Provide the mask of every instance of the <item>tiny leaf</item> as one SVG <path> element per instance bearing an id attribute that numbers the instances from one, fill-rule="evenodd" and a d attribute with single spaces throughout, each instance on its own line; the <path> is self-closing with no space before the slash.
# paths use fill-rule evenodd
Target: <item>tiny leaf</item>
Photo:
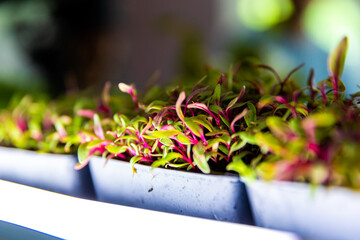
<path id="1" fill-rule="evenodd" d="M 186 145 L 191 143 L 190 139 L 185 135 L 183 134 L 178 134 L 176 137 L 177 140 L 181 143 Z"/>
<path id="2" fill-rule="evenodd" d="M 84 143 L 80 145 L 78 149 L 78 160 L 80 164 L 84 163 L 84 162 L 88 156 L 89 154 L 88 143 Z"/>
<path id="3" fill-rule="evenodd" d="M 94 117 L 94 132 L 98 138 L 99 137 L 101 139 L 105 139 L 103 129 L 101 125 L 101 122 L 98 114 L 95 114 Z"/>
<path id="4" fill-rule="evenodd" d="M 340 77 L 343 71 L 345 62 L 346 55 L 348 47 L 348 38 L 346 37 L 344 37 L 335 49 L 329 56 L 328 61 L 328 66 L 330 74 L 334 77 Z"/>
<path id="5" fill-rule="evenodd" d="M 194 146 L 193 149 L 193 156 L 194 162 L 203 173 L 209 174 L 210 172 L 210 168 L 207 162 L 210 156 L 206 156 L 205 152 L 205 148 L 202 143 L 203 142 L 200 142 Z"/>
<path id="6" fill-rule="evenodd" d="M 181 109 L 181 105 L 184 100 L 185 100 L 186 96 L 184 91 L 182 92 L 181 92 L 177 100 L 176 105 L 176 112 L 179 118 L 183 121 L 184 121 L 184 117 L 185 118 L 183 113 Z"/>
<path id="7" fill-rule="evenodd" d="M 126 151 L 128 147 L 126 146 L 113 145 L 109 145 L 105 147 L 110 153 L 117 154 L 126 152 Z"/>
<path id="8" fill-rule="evenodd" d="M 199 137 L 203 137 L 204 135 L 202 128 L 196 123 L 192 120 L 189 118 L 185 118 L 184 121 L 186 125 L 192 133 Z"/>
<path id="9" fill-rule="evenodd" d="M 167 163 L 173 160 L 178 158 L 182 158 L 182 155 L 179 153 L 174 152 L 170 152 L 166 155 L 167 156 L 163 158 L 152 163 L 151 167 L 154 168 L 161 166 L 163 166 Z"/>
<path id="10" fill-rule="evenodd" d="M 152 132 L 153 136 L 157 137 L 158 138 L 169 138 L 174 136 L 180 133 L 180 131 L 173 129 L 175 130 L 170 130 L 156 131 Z"/>

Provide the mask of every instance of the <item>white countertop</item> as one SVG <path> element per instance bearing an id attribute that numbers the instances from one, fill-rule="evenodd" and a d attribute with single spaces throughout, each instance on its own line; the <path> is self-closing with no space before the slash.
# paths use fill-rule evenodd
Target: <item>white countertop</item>
<path id="1" fill-rule="evenodd" d="M 22 185 L 0 180 L 0 220 L 12 223 L 61 238 L 68 239 L 137 239 L 245 239 L 288 240 L 298 240 L 301 239 L 294 234 L 245 225 L 229 223 L 172 214 L 140 209 L 88 200 L 81 199 L 46 191 Z"/>

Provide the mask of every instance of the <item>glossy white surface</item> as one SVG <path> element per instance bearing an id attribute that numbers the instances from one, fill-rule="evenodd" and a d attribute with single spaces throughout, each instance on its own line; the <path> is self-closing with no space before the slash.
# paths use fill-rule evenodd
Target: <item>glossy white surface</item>
<path id="1" fill-rule="evenodd" d="M 21 185 L 0 180 L 0 190 L 1 194 L 0 203 L 0 220 L 10 222 L 58 237 L 68 239 L 128 239 L 132 238 L 137 239 L 256 239 L 279 240 L 298 240 L 299 238 L 293 234 L 250 226 L 203 219 L 146 210 L 98 202 L 71 197 Z"/>

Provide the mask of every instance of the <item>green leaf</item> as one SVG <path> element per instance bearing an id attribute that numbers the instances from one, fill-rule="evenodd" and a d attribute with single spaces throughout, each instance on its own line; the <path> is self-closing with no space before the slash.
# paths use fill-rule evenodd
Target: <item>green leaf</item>
<path id="1" fill-rule="evenodd" d="M 158 100 L 154 100 L 156 101 L 151 102 L 146 108 L 145 112 L 149 112 L 149 111 L 154 109 L 155 110 L 160 110 L 165 106 L 167 105 L 167 102 Z"/>
<path id="2" fill-rule="evenodd" d="M 187 108 L 192 109 L 192 108 L 197 109 L 203 110 L 204 111 L 208 113 L 210 113 L 210 111 L 207 105 L 203 103 L 201 103 L 195 102 L 197 103 L 192 103 L 187 105 Z"/>
<path id="3" fill-rule="evenodd" d="M 140 122 L 147 123 L 148 121 L 145 117 L 139 116 L 137 116 L 131 120 L 130 123 L 131 124 L 139 123 Z"/>
<path id="4" fill-rule="evenodd" d="M 134 167 L 136 163 L 140 161 L 142 158 L 142 156 L 136 155 L 137 156 L 133 156 L 130 160 L 131 170 L 132 168 L 133 173 L 136 173 L 137 172 L 135 167 Z"/>
<path id="5" fill-rule="evenodd" d="M 191 120 L 198 124 L 203 126 L 204 127 L 210 132 L 214 131 L 214 128 L 212 124 L 208 121 L 206 116 L 204 115 L 197 115 L 199 116 L 192 117 Z"/>
<path id="6" fill-rule="evenodd" d="M 229 128 L 230 128 L 230 124 L 228 120 L 221 114 L 219 114 L 220 117 L 224 124 Z"/>
<path id="7" fill-rule="evenodd" d="M 256 115 L 256 111 L 257 111 L 255 106 L 251 103 L 246 104 L 248 105 L 249 110 L 248 110 L 246 115 L 244 117 L 245 120 L 247 125 L 249 126 L 253 125 L 253 122 L 256 122 L 257 118 Z"/>
<path id="8" fill-rule="evenodd" d="M 184 91 L 180 93 L 179 98 L 178 97 L 175 107 L 176 105 L 176 112 L 179 118 L 183 121 L 184 121 L 184 117 L 185 118 L 183 113 L 181 107 L 182 102 L 185 100 L 186 96 Z"/>
<path id="9" fill-rule="evenodd" d="M 235 123 L 245 116 L 246 116 L 246 115 L 248 111 L 248 110 L 246 107 L 242 112 L 235 116 L 235 117 L 232 121 L 230 125 L 232 131 L 235 132 Z"/>
<path id="10" fill-rule="evenodd" d="M 327 78 L 323 80 L 322 80 L 317 83 L 318 88 L 318 92 L 322 87 L 324 85 L 325 85 L 331 89 L 333 89 L 335 88 L 334 83 L 334 79 L 332 76 Z M 340 92 L 344 92 L 346 89 L 346 87 L 344 83 L 338 78 L 337 77 L 338 87 L 338 91 Z"/>
<path id="11" fill-rule="evenodd" d="M 157 139 L 159 137 L 147 135 L 142 135 L 143 138 L 153 140 Z"/>
<path id="12" fill-rule="evenodd" d="M 345 83 L 339 79 L 338 80 L 338 91 L 341 92 L 345 92 L 346 88 Z M 331 82 L 332 84 L 332 81 Z"/>
<path id="13" fill-rule="evenodd" d="M 87 146 L 89 144 L 87 143 L 84 143 L 80 144 L 80 145 L 78 149 L 78 160 L 80 164 L 84 163 L 89 154 L 89 150 L 90 151 Z"/>
<path id="14" fill-rule="evenodd" d="M 190 139 L 186 136 L 183 134 L 178 134 L 176 137 L 177 140 L 181 143 L 186 145 L 191 143 Z"/>
<path id="15" fill-rule="evenodd" d="M 72 135 L 74 136 L 69 136 L 63 139 L 64 142 L 66 143 L 64 147 L 65 152 L 70 152 L 70 149 L 73 145 L 78 146 L 81 141 L 80 137 L 76 135 Z"/>
<path id="16" fill-rule="evenodd" d="M 206 148 L 208 149 L 213 147 L 211 146 L 215 146 L 213 145 L 221 143 L 227 144 L 227 143 L 224 139 L 220 138 L 215 138 L 210 140 L 209 139 L 208 144 Z"/>
<path id="17" fill-rule="evenodd" d="M 229 151 L 227 147 L 223 145 L 219 145 L 219 150 L 221 150 L 227 157 L 229 155 Z"/>
<path id="18" fill-rule="evenodd" d="M 222 112 L 222 108 L 217 105 L 210 105 L 209 108 L 209 110 L 217 114 L 221 113 Z"/>
<path id="19" fill-rule="evenodd" d="M 238 100 L 242 98 L 245 92 L 245 86 L 243 86 L 241 91 L 238 96 L 231 100 L 228 105 L 226 109 L 226 113 L 227 112 L 236 104 Z"/>
<path id="20" fill-rule="evenodd" d="M 159 160 L 153 162 L 151 166 L 153 168 L 160 167 L 158 166 L 163 166 L 173 160 L 178 158 L 182 158 L 182 155 L 179 153 L 174 152 L 170 152 L 166 155 L 167 156 Z"/>
<path id="21" fill-rule="evenodd" d="M 282 104 L 280 105 L 276 108 L 274 113 L 275 113 L 279 110 L 284 109 L 289 109 L 289 106 L 285 105 L 286 104 Z"/>
<path id="22" fill-rule="evenodd" d="M 101 139 L 105 139 L 104 133 L 103 130 L 101 123 L 100 118 L 98 114 L 95 114 L 93 118 L 94 118 L 94 131 L 95 135 Z"/>
<path id="23" fill-rule="evenodd" d="M 100 139 L 96 139 L 92 141 L 87 143 L 87 147 L 90 148 L 94 147 L 106 141 L 107 140 Z"/>
<path id="24" fill-rule="evenodd" d="M 227 145 L 229 145 L 231 141 L 231 137 L 229 135 L 225 134 L 223 134 L 220 138 L 224 140 L 225 141 Z"/>
<path id="25" fill-rule="evenodd" d="M 113 145 L 109 145 L 105 147 L 110 153 L 114 154 L 118 154 L 126 152 L 126 151 L 128 147 L 126 146 Z"/>
<path id="26" fill-rule="evenodd" d="M 166 146 L 172 146 L 173 144 L 172 140 L 168 138 L 161 138 L 160 137 L 159 142 Z"/>
<path id="27" fill-rule="evenodd" d="M 232 159 L 234 162 L 237 161 L 241 160 L 246 156 L 252 153 L 248 151 L 243 151 L 238 154 L 232 157 Z"/>
<path id="28" fill-rule="evenodd" d="M 178 163 L 180 164 L 173 163 L 169 163 L 168 166 L 175 168 L 184 168 L 190 166 L 190 167 L 192 166 L 188 163 Z"/>
<path id="29" fill-rule="evenodd" d="M 161 123 L 163 118 L 166 114 L 169 111 L 170 107 L 163 107 L 156 115 L 154 118 L 154 125 L 157 129 Z"/>
<path id="30" fill-rule="evenodd" d="M 238 172 L 240 176 L 249 177 L 247 178 L 253 179 L 255 178 L 255 174 L 253 170 L 254 169 L 252 169 L 246 165 L 243 161 L 239 159 L 239 160 L 231 162 L 231 163 L 227 165 L 226 170 L 230 171 L 234 171 Z"/>
<path id="31" fill-rule="evenodd" d="M 264 133 L 260 132 L 256 133 L 255 137 L 257 145 L 259 146 L 264 154 L 268 153 L 270 151 L 278 155 L 280 155 L 284 154 L 284 151 L 281 150 L 283 149 L 280 142 L 277 138 L 276 138 L 269 132 Z"/>
<path id="32" fill-rule="evenodd" d="M 189 118 L 185 118 L 184 121 L 186 125 L 192 133 L 194 133 L 196 136 L 201 137 L 204 135 L 202 128 L 196 123 L 192 120 Z"/>
<path id="33" fill-rule="evenodd" d="M 300 134 L 303 130 L 301 127 L 301 123 L 300 120 L 296 119 L 291 119 L 289 122 L 289 126 L 293 132 Z"/>
<path id="34" fill-rule="evenodd" d="M 189 170 L 193 169 L 193 166 L 189 164 L 188 168 L 187 166 L 187 171 L 191 171 Z"/>
<path id="35" fill-rule="evenodd" d="M 215 130 L 215 131 L 204 134 L 207 136 L 211 136 L 222 135 L 224 134 L 229 135 L 229 132 L 226 130 Z"/>
<path id="36" fill-rule="evenodd" d="M 240 132 L 242 133 L 239 133 L 240 138 L 250 144 L 255 145 L 257 143 L 254 135 L 249 134 L 251 133 L 244 132 Z"/>
<path id="37" fill-rule="evenodd" d="M 66 129 L 65 128 L 61 120 L 59 119 L 58 119 L 55 124 L 56 131 L 59 133 L 61 137 L 66 137 L 67 135 Z"/>
<path id="38" fill-rule="evenodd" d="M 257 132 L 262 131 L 267 128 L 266 121 L 262 120 L 257 122 L 255 127 L 253 128 L 254 132 Z"/>
<path id="39" fill-rule="evenodd" d="M 289 127 L 286 123 L 286 122 L 281 119 L 280 117 L 275 116 L 271 116 L 266 119 L 266 123 L 267 125 L 270 129 L 273 134 L 282 141 L 284 142 L 288 140 L 288 136 L 291 131 Z"/>
<path id="40" fill-rule="evenodd" d="M 119 137 L 114 141 L 117 142 L 121 140 L 128 140 L 129 139 L 130 140 L 134 140 L 139 141 L 139 140 L 136 136 L 130 135 L 127 135 Z"/>
<path id="41" fill-rule="evenodd" d="M 210 156 L 206 156 L 205 152 L 205 148 L 202 143 L 203 142 L 200 142 L 194 146 L 193 149 L 193 156 L 194 162 L 203 173 L 209 174 L 210 172 L 210 168 L 207 162 Z"/>
<path id="42" fill-rule="evenodd" d="M 153 136 L 157 137 L 158 138 L 169 138 L 178 134 L 181 133 L 181 132 L 175 129 L 171 129 L 173 130 L 164 130 L 156 131 L 152 132 Z"/>
<path id="43" fill-rule="evenodd" d="M 118 114 L 114 114 L 113 118 L 115 122 L 116 123 L 120 125 L 122 124 L 122 121 Z"/>
<path id="44" fill-rule="evenodd" d="M 156 151 L 158 147 L 159 139 L 156 139 L 152 146 L 151 151 L 151 152 L 155 152 Z"/>
<path id="45" fill-rule="evenodd" d="M 217 84 L 214 90 L 213 97 L 214 102 L 219 105 L 220 101 L 221 93 L 221 85 L 219 84 Z"/>
<path id="46" fill-rule="evenodd" d="M 292 113 L 292 110 L 289 108 L 282 117 L 282 118 L 285 122 Z"/>
<path id="47" fill-rule="evenodd" d="M 153 121 L 151 117 L 149 117 L 147 122 L 146 125 L 143 125 L 139 127 L 142 129 L 140 135 L 144 135 L 146 131 L 148 131 L 152 126 Z"/>
<path id="48" fill-rule="evenodd" d="M 188 103 L 190 102 L 193 97 L 197 95 L 200 96 L 204 94 L 209 94 L 205 92 L 209 89 L 209 86 L 208 86 L 201 88 L 197 88 L 200 84 L 202 82 L 207 78 L 206 74 L 204 77 L 197 82 L 193 88 L 193 90 L 189 96 L 188 97 L 186 101 Z"/>
<path id="49" fill-rule="evenodd" d="M 298 107 L 297 105 L 296 109 L 296 113 L 297 112 L 301 114 L 306 117 L 310 114 L 309 113 L 306 109 L 307 108 L 303 108 L 306 106 L 304 105 L 303 104 L 304 107 L 300 107 L 302 106 Z"/>
<path id="50" fill-rule="evenodd" d="M 136 155 L 139 155 L 140 153 L 140 149 L 139 151 L 140 148 L 141 147 L 133 143 L 131 143 L 129 144 L 131 148 L 135 151 Z"/>
<path id="51" fill-rule="evenodd" d="M 325 112 L 321 113 L 316 113 L 311 115 L 307 118 L 304 120 L 303 124 L 307 124 L 307 123 L 311 122 L 316 125 L 314 126 L 321 127 L 329 127 L 335 124 L 336 120 L 334 114 L 328 112 Z"/>
<path id="52" fill-rule="evenodd" d="M 164 165 L 168 163 L 168 160 L 164 159 L 161 159 L 159 160 L 154 161 L 151 165 L 152 168 L 156 168 L 160 166 L 166 166 Z"/>
<path id="53" fill-rule="evenodd" d="M 260 109 L 267 105 L 272 104 L 274 101 L 274 96 L 266 95 L 264 96 L 262 96 L 257 104 L 257 107 Z"/>
<path id="54" fill-rule="evenodd" d="M 239 102 L 233 105 L 232 108 L 233 109 L 243 107 L 243 106 L 248 104 L 250 102 L 248 101 L 244 102 Z"/>
<path id="55" fill-rule="evenodd" d="M 246 145 L 246 141 L 238 141 L 236 142 L 231 145 L 229 155 L 230 155 L 238 150 L 242 148 Z"/>
<path id="56" fill-rule="evenodd" d="M 340 77 L 343 72 L 345 62 L 348 46 L 348 38 L 346 37 L 344 37 L 335 49 L 329 56 L 328 61 L 328 67 L 330 72 L 332 76 L 336 77 Z"/>

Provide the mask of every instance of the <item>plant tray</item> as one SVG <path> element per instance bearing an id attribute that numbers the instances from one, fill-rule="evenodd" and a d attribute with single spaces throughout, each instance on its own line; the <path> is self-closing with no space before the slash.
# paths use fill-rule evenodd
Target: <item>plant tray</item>
<path id="1" fill-rule="evenodd" d="M 95 198 L 90 172 L 88 168 L 85 168 L 80 171 L 74 170 L 74 167 L 77 162 L 76 156 L 69 155 L 51 154 L 39 153 L 32 151 L 10 148 L 0 147 L 0 179 L 34 187 L 59 193 L 79 197 L 91 199 Z"/>
<path id="2" fill-rule="evenodd" d="M 101 201 L 135 207 L 172 213 L 223 221 L 249 224 L 253 224 L 253 220 L 244 184 L 240 180 L 238 176 L 213 175 L 209 175 L 159 168 L 152 169 L 148 166 L 135 164 L 136 174 L 132 172 L 130 163 L 116 160 L 111 160 L 105 165 L 105 159 L 98 157 L 93 157 L 90 162 L 90 169 L 94 184 L 97 199 Z"/>
<path id="3" fill-rule="evenodd" d="M 308 184 L 292 182 L 278 182 L 280 181 L 266 182 L 257 179 L 257 181 L 246 183 L 248 193 L 254 216 L 254 219 L 257 226 L 294 232 L 305 239 L 320 239 L 333 240 L 359 239 L 360 233 L 360 193 L 345 188 L 337 187 L 328 188 L 320 186 L 314 189 Z"/>

